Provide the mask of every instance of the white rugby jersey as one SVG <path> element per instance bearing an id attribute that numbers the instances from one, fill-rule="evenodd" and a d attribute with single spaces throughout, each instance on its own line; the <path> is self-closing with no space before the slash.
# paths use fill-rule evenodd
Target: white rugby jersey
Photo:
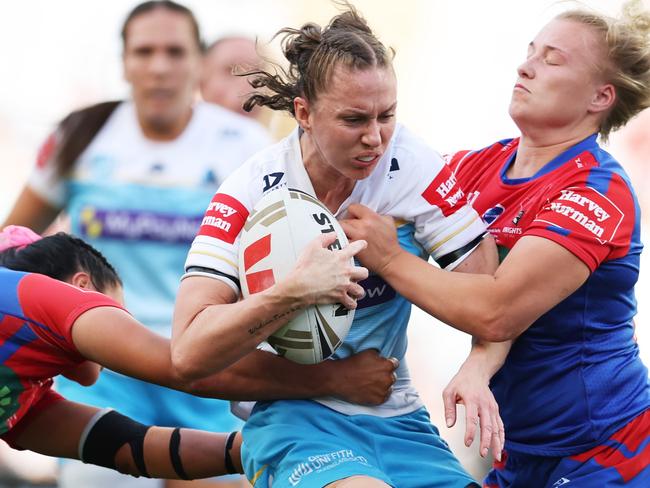
<path id="1" fill-rule="evenodd" d="M 398 124 L 386 151 L 369 177 L 356 182 L 352 192 L 335 213 L 336 217 L 344 217 L 348 206 L 353 203 L 361 203 L 381 214 L 390 215 L 400 222 L 398 233 L 400 245 L 408 251 L 425 258 L 430 255 L 447 269 L 452 269 L 477 246 L 486 229 L 479 216 L 468 204 L 453 174 L 440 156 L 404 127 Z M 227 178 L 213 198 L 186 260 L 184 277 L 195 275 L 207 276 L 224 281 L 239 295 L 238 263 L 239 237 L 247 217 L 257 202 L 265 193 L 281 187 L 295 188 L 315 196 L 314 190 L 303 163 L 299 141 L 300 133 L 298 128 L 291 135 L 254 156 Z M 410 313 L 410 304 L 376 274 L 361 282 L 367 294 L 359 303 L 350 332 L 333 357 L 341 358 L 368 348 L 377 348 L 384 357 L 394 356 L 403 361 L 406 348 L 406 328 Z M 383 416 L 398 415 L 416 410 L 422 404 L 409 379 L 407 366 L 403 362 L 398 371 L 398 380 L 389 401 L 378 407 L 365 407 L 348 404 L 336 399 L 316 399 L 330 407 L 347 414 L 364 413 Z"/>
<path id="2" fill-rule="evenodd" d="M 53 156 L 56 152 L 57 134 L 53 134 L 41 149 L 36 168 L 28 183 L 30 188 L 54 206 L 65 210 L 70 217 L 72 233 L 83 238 L 101 251 L 116 268 L 123 279 L 126 305 L 136 318 L 162 335 L 170 335 L 174 302 L 188 249 L 199 228 L 205 207 L 225 178 L 255 152 L 270 144 L 271 140 L 266 131 L 254 121 L 212 104 L 198 103 L 193 107 L 192 117 L 182 134 L 172 141 L 153 141 L 143 136 L 133 102 L 120 103 L 75 163 L 71 176 L 64 178 L 57 177 Z"/>

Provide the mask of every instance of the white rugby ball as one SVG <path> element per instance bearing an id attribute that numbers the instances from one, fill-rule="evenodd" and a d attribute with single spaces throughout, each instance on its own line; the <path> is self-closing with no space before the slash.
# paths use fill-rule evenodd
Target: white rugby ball
<path id="1" fill-rule="evenodd" d="M 282 188 L 270 192 L 257 203 L 248 218 L 240 237 L 239 274 L 242 291 L 244 297 L 264 290 L 281 280 L 292 270 L 298 257 L 307 244 L 323 233 L 336 232 L 337 239 L 330 249 L 347 247 L 348 241 L 340 225 L 330 211 L 313 196 L 298 190 Z M 347 335 L 354 317 L 354 312 L 339 304 L 324 304 L 310 307 L 301 312 L 283 327 L 269 337 L 266 341 L 282 356 L 301 364 L 314 364 L 331 356 Z"/>

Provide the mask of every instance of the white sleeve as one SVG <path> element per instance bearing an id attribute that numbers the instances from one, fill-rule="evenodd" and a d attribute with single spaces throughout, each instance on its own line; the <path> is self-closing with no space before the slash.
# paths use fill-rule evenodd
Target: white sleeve
<path id="1" fill-rule="evenodd" d="M 64 208 L 66 197 L 66 189 L 65 180 L 58 174 L 54 156 L 56 152 L 56 145 L 57 137 L 55 133 L 52 133 L 41 146 L 38 153 L 35 166 L 27 181 L 28 187 L 52 206 L 56 208 Z"/>
<path id="2" fill-rule="evenodd" d="M 249 181 L 247 168 L 242 167 L 225 180 L 211 201 L 204 215 L 199 231 L 193 242 L 188 254 L 185 265 L 185 273 L 183 277 L 199 275 L 218 279 L 229 285 L 238 296 L 240 292 L 238 265 L 239 237 L 248 216 L 252 208 L 252 204 L 248 193 Z"/>
<path id="3" fill-rule="evenodd" d="M 404 203 L 410 214 L 409 220 L 415 223 L 415 238 L 441 267 L 450 270 L 462 261 L 480 242 L 486 231 L 485 225 L 476 211 L 468 204 L 464 193 L 450 169 L 439 154 L 429 148 L 421 146 L 417 152 L 416 171 L 411 179 L 413 186 L 403 195 Z"/>

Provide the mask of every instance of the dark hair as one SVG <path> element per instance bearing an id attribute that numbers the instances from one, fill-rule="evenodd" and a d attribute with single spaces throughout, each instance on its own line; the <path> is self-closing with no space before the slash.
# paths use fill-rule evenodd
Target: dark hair
<path id="1" fill-rule="evenodd" d="M 0 252 L 0 265 L 13 270 L 44 274 L 57 280 L 66 281 L 79 271 L 88 273 L 93 285 L 98 291 L 102 292 L 111 287 L 123 285 L 115 270 L 102 254 L 84 241 L 63 232 L 57 234 L 45 237 L 34 242 L 21 249 L 14 247 Z"/>
<path id="2" fill-rule="evenodd" d="M 57 175 L 61 177 L 66 176 L 71 170 L 80 156 L 104 125 L 121 101 L 110 101 L 93 105 L 70 113 L 58 124 L 55 147 L 53 157 Z"/>
<path id="3" fill-rule="evenodd" d="M 203 51 L 203 43 L 201 39 L 199 24 L 193 12 L 188 8 L 180 4 L 170 0 L 151 0 L 139 4 L 129 12 L 123 24 L 121 31 L 121 37 L 123 42 L 123 46 L 126 46 L 129 25 L 133 19 L 139 16 L 153 11 L 159 9 L 163 9 L 181 14 L 187 17 L 191 24 L 196 43 L 199 50 Z"/>
<path id="4" fill-rule="evenodd" d="M 361 14 L 350 3 L 344 3 L 346 10 L 333 18 L 324 29 L 314 23 L 306 23 L 300 29 L 282 28 L 275 36 L 283 35 L 282 42 L 283 54 L 290 64 L 287 71 L 276 64 L 276 73 L 272 74 L 262 69 L 243 74 L 253 77 L 250 83 L 255 88 L 264 88 L 272 93 L 256 92 L 247 99 L 244 105 L 245 111 L 250 111 L 255 105 L 266 106 L 274 110 L 284 110 L 295 116 L 293 102 L 295 98 L 301 96 L 312 102 L 316 100 L 319 93 L 326 89 L 335 68 L 340 65 L 350 69 L 360 70 L 375 67 L 390 67 L 394 51 L 385 47 L 376 37 Z"/>

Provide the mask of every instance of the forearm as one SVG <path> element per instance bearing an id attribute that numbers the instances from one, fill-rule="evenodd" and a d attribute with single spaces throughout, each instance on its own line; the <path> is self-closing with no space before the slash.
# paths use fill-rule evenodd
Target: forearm
<path id="1" fill-rule="evenodd" d="M 256 346 L 287 322 L 294 313 L 305 306 L 304 302 L 285 290 L 282 285 L 277 285 L 265 291 L 252 295 L 246 299 L 233 303 L 222 303 L 200 307 L 201 311 L 195 315 L 186 327 L 172 338 L 172 362 L 180 376 L 190 380 L 208 376 L 231 365 L 248 353 L 255 350 Z"/>
<path id="2" fill-rule="evenodd" d="M 333 370 L 336 366 L 336 361 L 327 361 L 311 365 L 298 364 L 280 357 L 268 352 L 260 351 L 254 351 L 219 373 L 185 384 L 185 389 L 194 394 L 209 397 L 216 397 L 231 400 L 263 400 L 308 398 L 321 396 L 336 395 Z"/>
<path id="3" fill-rule="evenodd" d="M 500 304 L 507 302 L 500 297 L 498 278 L 489 274 L 452 273 L 436 267 L 405 251 L 401 251 L 392 258 L 389 265 L 381 271 L 381 275 L 394 289 L 408 300 L 443 322 L 471 335 L 486 340 L 505 340 L 501 327 Z"/>

